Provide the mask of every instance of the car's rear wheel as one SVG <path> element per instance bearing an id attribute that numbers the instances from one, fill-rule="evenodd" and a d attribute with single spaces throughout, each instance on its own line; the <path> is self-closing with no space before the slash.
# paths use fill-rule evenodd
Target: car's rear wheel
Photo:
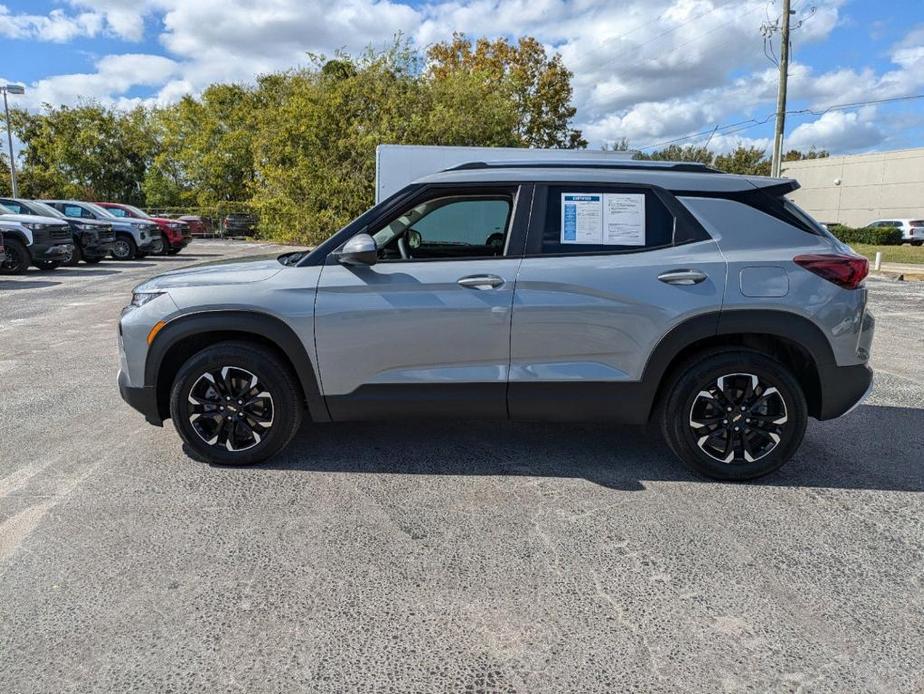
<path id="1" fill-rule="evenodd" d="M 262 462 L 281 451 L 297 432 L 301 422 L 303 403 L 294 374 L 275 354 L 261 347 L 241 342 L 224 342 L 204 349 L 189 359 L 180 369 L 174 381 L 170 397 L 170 412 L 174 425 L 185 443 L 195 456 L 213 463 L 227 465 L 247 465 Z"/>
<path id="2" fill-rule="evenodd" d="M 678 369 L 679 378 L 669 389 L 661 411 L 661 425 L 666 441 L 675 454 L 695 471 L 713 478 L 732 480 L 752 479 L 773 472 L 791 458 L 801 443 L 807 423 L 807 407 L 801 387 L 787 367 L 773 358 L 758 352 L 741 349 L 707 354 Z"/>
<path id="3" fill-rule="evenodd" d="M 5 274 L 17 275 L 26 273 L 31 263 L 31 258 L 25 245 L 14 239 L 8 238 L 4 240 L 5 254 L 6 258 L 0 266 L 0 273 Z"/>
<path id="4" fill-rule="evenodd" d="M 112 246 L 111 253 L 112 257 L 117 260 L 130 260 L 136 257 L 137 249 L 135 242 L 130 236 L 119 235 L 116 239 Z"/>

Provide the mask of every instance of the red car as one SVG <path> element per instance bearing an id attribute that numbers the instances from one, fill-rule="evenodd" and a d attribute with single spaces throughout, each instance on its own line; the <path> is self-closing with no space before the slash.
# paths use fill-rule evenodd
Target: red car
<path id="1" fill-rule="evenodd" d="M 192 236 L 189 224 L 179 220 L 151 216 L 140 209 L 131 205 L 117 203 L 101 202 L 96 204 L 104 208 L 116 217 L 127 217 L 150 220 L 157 224 L 162 236 L 163 242 L 161 249 L 157 249 L 155 244 L 154 254 L 161 255 L 174 255 L 180 252 L 191 240 Z"/>
<path id="2" fill-rule="evenodd" d="M 201 216 L 191 215 L 178 216 L 178 220 L 184 222 L 189 225 L 192 236 L 207 236 L 210 232 L 210 223 Z"/>

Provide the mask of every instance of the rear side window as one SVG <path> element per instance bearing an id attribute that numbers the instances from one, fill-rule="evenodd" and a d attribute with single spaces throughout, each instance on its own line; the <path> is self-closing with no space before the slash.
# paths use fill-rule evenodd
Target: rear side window
<path id="1" fill-rule="evenodd" d="M 657 195 L 649 189 L 611 186 L 591 186 L 575 184 L 562 186 L 550 186 L 548 190 L 541 250 L 543 254 L 592 254 L 638 251 L 672 245 L 675 223 L 674 217 Z"/>

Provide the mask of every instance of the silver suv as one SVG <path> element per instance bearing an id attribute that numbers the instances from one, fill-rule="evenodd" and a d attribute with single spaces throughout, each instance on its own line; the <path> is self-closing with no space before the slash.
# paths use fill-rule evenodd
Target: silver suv
<path id="1" fill-rule="evenodd" d="M 475 162 L 423 178 L 361 215 L 313 251 L 290 253 L 273 259 L 205 266 L 167 273 L 138 286 L 119 323 L 122 397 L 155 425 L 170 417 L 191 454 L 219 464 L 253 464 L 280 452 L 298 431 L 305 409 L 313 422 L 430 417 L 658 422 L 671 449 L 696 471 L 716 478 L 749 479 L 775 470 L 796 453 L 809 416 L 825 420 L 843 415 L 861 400 L 873 380 L 867 363 L 875 323 L 866 310 L 868 264 L 784 197 L 799 186 L 792 180 L 722 174 L 701 164 L 625 162 L 617 164 Z"/>

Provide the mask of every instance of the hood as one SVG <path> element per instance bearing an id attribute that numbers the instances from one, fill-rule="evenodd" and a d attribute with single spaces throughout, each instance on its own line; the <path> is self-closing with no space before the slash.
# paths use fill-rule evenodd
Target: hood
<path id="1" fill-rule="evenodd" d="M 80 225 L 85 225 L 97 227 L 112 227 L 112 220 L 101 220 L 78 217 L 66 217 L 58 221 L 65 221 L 79 224 Z"/>
<path id="2" fill-rule="evenodd" d="M 269 279 L 283 270 L 284 266 L 273 257 L 270 259 L 263 259 L 240 262 L 217 262 L 170 272 L 154 277 L 135 288 L 135 292 L 142 292 L 162 290 L 173 288 L 255 283 Z"/>
<path id="3" fill-rule="evenodd" d="M 151 217 L 150 220 L 156 222 L 160 224 L 179 224 L 184 225 L 188 224 L 184 221 L 179 219 L 166 218 L 158 217 Z"/>
<path id="4" fill-rule="evenodd" d="M 64 220 L 59 218 L 35 215 L 19 214 L 0 214 L 0 221 L 15 222 L 21 224 L 63 225 L 68 223 Z"/>

